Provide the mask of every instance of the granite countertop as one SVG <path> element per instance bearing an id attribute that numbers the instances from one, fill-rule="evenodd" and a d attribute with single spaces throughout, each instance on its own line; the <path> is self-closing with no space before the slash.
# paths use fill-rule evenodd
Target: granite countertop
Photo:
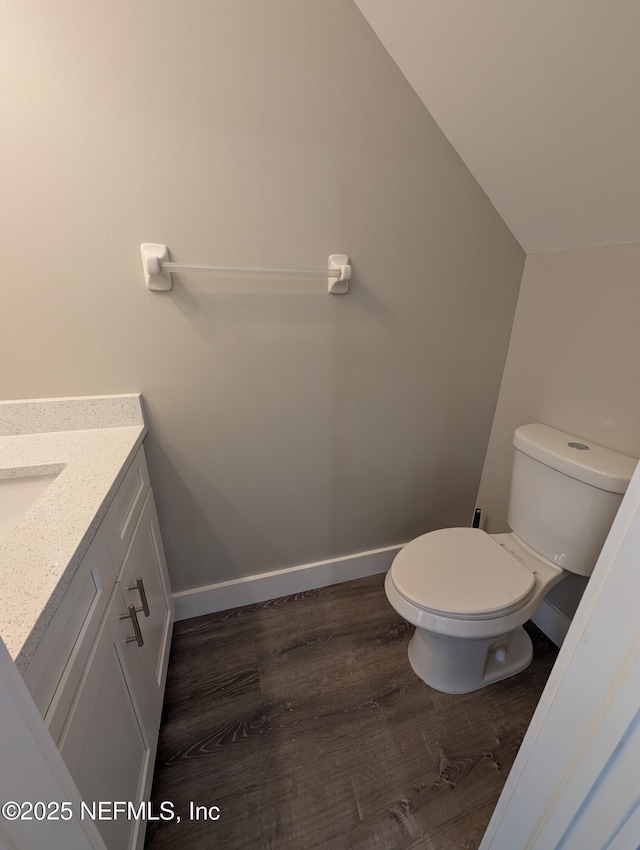
<path id="1" fill-rule="evenodd" d="M 0 634 L 11 656 L 22 671 L 26 668 L 55 612 L 146 433 L 140 394 L 113 396 L 0 402 L 0 483 L 7 478 L 58 473 L 16 525 L 0 537 Z"/>

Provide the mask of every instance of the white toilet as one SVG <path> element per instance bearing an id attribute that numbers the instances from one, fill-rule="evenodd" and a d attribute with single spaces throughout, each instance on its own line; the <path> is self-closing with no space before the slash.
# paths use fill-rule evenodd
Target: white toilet
<path id="1" fill-rule="evenodd" d="M 522 625 L 534 614 L 548 591 L 568 573 L 590 575 L 638 460 L 593 444 L 539 423 L 518 427 L 513 438 L 515 451 L 508 516 L 511 533 L 490 535 L 477 528 L 449 528 L 426 533 L 407 544 L 396 556 L 384 582 L 387 598 L 398 613 L 417 628 L 408 647 L 409 660 L 415 673 L 432 688 L 449 693 L 466 693 L 520 672 L 532 661 L 532 643 Z"/>

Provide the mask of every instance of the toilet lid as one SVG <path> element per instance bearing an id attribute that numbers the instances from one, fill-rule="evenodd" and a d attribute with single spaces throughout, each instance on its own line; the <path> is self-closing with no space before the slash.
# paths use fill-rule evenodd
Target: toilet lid
<path id="1" fill-rule="evenodd" d="M 405 546 L 394 559 L 391 571 L 391 578 L 398 591 L 410 602 L 431 613 L 463 619 L 486 619 L 517 610 L 533 593 L 536 578 L 521 562 L 483 531 L 472 528 L 452 528 L 438 530 L 418 537 Z"/>

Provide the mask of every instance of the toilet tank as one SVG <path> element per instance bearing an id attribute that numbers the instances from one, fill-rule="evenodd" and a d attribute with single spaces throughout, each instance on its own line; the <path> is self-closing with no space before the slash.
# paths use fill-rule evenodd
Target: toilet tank
<path id="1" fill-rule="evenodd" d="M 542 556 L 566 570 L 584 576 L 591 574 L 637 462 L 635 459 L 542 424 L 520 426 L 515 432 L 513 442 L 515 449 L 508 515 L 509 528 L 525 543 Z"/>

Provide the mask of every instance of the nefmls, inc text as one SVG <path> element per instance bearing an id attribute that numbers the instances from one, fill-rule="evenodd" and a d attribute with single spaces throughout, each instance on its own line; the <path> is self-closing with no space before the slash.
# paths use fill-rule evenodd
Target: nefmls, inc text
<path id="1" fill-rule="evenodd" d="M 164 821 L 181 820 L 181 815 L 176 812 L 175 804 L 170 801 L 163 801 L 155 804 L 150 801 L 144 801 L 138 804 L 128 801 L 96 801 L 91 803 L 81 802 L 80 816 L 81 820 L 108 821 L 120 820 L 155 821 Z M 187 816 L 189 820 L 202 820 L 217 821 L 221 815 L 221 809 L 215 805 L 199 805 L 190 800 Z"/>

